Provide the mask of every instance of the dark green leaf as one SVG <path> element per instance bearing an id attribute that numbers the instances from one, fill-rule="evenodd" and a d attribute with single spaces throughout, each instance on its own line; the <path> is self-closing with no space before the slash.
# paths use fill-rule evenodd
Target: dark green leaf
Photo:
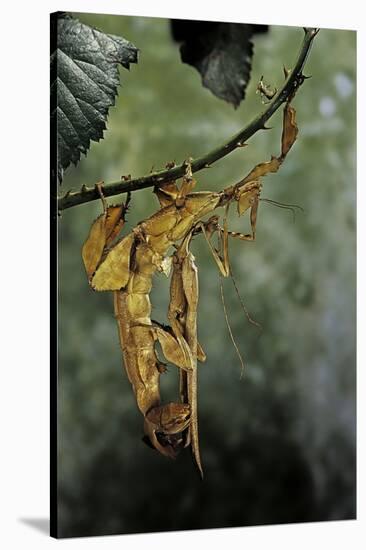
<path id="1" fill-rule="evenodd" d="M 254 33 L 267 32 L 268 26 L 258 25 L 197 21 L 181 20 L 172 20 L 171 27 L 174 40 L 182 43 L 180 48 L 182 61 L 195 67 L 201 73 L 203 85 L 218 97 L 223 99 L 237 107 L 245 96 L 245 90 L 250 78 L 253 50 L 251 38 Z"/>
<path id="2" fill-rule="evenodd" d="M 129 70 L 130 63 L 136 63 L 138 50 L 133 44 L 121 37 L 109 35 L 83 24 L 65 13 L 53 19 L 53 27 L 50 32 L 57 33 L 57 47 L 51 54 L 51 117 L 57 131 L 57 161 L 58 178 L 61 184 L 63 172 L 72 161 L 76 165 L 82 153 L 86 154 L 90 146 L 90 140 L 99 141 L 103 136 L 109 109 L 115 102 L 119 80 L 118 63 Z"/>

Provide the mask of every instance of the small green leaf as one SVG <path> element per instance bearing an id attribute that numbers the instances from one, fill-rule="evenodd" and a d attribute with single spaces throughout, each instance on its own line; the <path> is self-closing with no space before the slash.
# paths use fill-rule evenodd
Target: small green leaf
<path id="1" fill-rule="evenodd" d="M 57 131 L 57 161 L 58 179 L 61 184 L 64 170 L 73 162 L 75 166 L 80 159 L 81 153 L 86 154 L 90 146 L 90 140 L 99 141 L 103 136 L 109 109 L 115 102 L 119 80 L 118 63 L 128 70 L 131 63 L 137 63 L 138 50 L 133 44 L 121 37 L 107 34 L 85 25 L 68 15 L 62 13 L 52 20 L 51 33 L 57 33 L 57 47 L 51 54 L 51 119 Z"/>

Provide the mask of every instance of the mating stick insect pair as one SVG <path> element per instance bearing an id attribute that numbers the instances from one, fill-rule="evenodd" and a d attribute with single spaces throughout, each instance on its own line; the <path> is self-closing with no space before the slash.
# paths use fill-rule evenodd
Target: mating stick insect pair
<path id="1" fill-rule="evenodd" d="M 254 240 L 258 207 L 262 185 L 259 179 L 271 172 L 277 172 L 297 137 L 297 128 L 294 108 L 287 102 L 284 109 L 281 154 L 267 162 L 256 165 L 243 180 L 218 192 L 193 191 L 195 184 L 189 165 L 180 187 L 173 181 L 154 189 L 161 207 L 157 212 L 137 225 L 131 232 L 116 242 L 117 237 L 125 222 L 125 216 L 130 196 L 124 204 L 107 207 L 100 184 L 99 188 L 104 208 L 103 212 L 94 222 L 82 250 L 82 255 L 90 286 L 97 291 L 114 291 L 114 307 L 125 368 L 134 391 L 138 407 L 144 418 L 144 439 L 163 455 L 174 458 L 181 449 L 190 446 L 199 471 L 203 477 L 198 435 L 197 396 L 197 361 L 204 361 L 206 357 L 197 339 L 198 276 L 195 260 L 189 248 L 193 237 L 202 231 L 222 275 L 226 277 L 230 274 L 228 247 L 229 235 L 244 240 Z M 149 296 L 156 270 L 168 274 L 172 270 L 168 313 L 169 327 L 151 319 L 151 305 Z M 166 361 L 178 367 L 180 374 L 179 400 L 163 405 L 160 395 L 159 378 L 166 368 L 157 355 L 156 344 L 159 343 Z M 237 204 L 239 216 L 250 210 L 251 233 L 247 235 L 229 232 L 227 219 L 229 206 L 234 200 Z M 219 217 L 215 214 L 205 221 L 205 217 L 220 207 L 226 207 L 223 228 L 219 224 Z M 214 233 L 218 233 L 222 244 L 221 250 L 215 248 L 210 241 Z"/>

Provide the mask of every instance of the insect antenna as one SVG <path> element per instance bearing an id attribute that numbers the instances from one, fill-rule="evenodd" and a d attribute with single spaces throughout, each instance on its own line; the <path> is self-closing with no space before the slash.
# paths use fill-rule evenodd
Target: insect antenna
<path id="1" fill-rule="evenodd" d="M 245 366 L 244 363 L 243 359 L 235 340 L 230 324 L 227 312 L 224 294 L 222 277 L 220 274 L 220 289 L 225 319 L 231 339 L 239 359 L 241 364 L 241 371 L 240 378 L 242 378 Z"/>
<path id="2" fill-rule="evenodd" d="M 238 298 L 245 315 L 249 323 L 251 323 L 262 331 L 262 327 L 261 324 L 254 320 L 250 315 L 247 309 L 241 296 L 235 280 L 234 276 L 231 265 L 230 268 L 230 276 Z"/>
<path id="3" fill-rule="evenodd" d="M 260 200 L 269 204 L 291 211 L 293 215 L 293 222 L 295 222 L 295 215 L 296 209 L 302 211 L 300 212 L 304 212 L 304 210 L 301 206 L 293 204 L 281 203 L 272 199 L 265 198 L 261 198 Z"/>

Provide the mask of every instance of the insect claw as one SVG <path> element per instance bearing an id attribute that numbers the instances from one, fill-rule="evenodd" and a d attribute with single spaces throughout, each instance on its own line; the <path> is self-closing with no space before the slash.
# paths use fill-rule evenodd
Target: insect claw
<path id="1" fill-rule="evenodd" d="M 103 188 L 104 182 L 105 181 L 99 181 L 99 182 L 94 185 L 96 186 L 94 186 L 100 197 L 100 198 L 104 198 Z"/>
<path id="2" fill-rule="evenodd" d="M 100 196 L 104 196 L 103 192 L 103 188 L 104 182 L 103 180 L 99 182 L 98 181 L 95 185 L 95 188 Z"/>
<path id="3" fill-rule="evenodd" d="M 193 178 L 192 169 L 192 165 L 193 159 L 194 158 L 190 157 L 184 161 L 183 165 L 186 167 L 185 176 L 186 179 L 190 180 Z"/>
<path id="4" fill-rule="evenodd" d="M 104 181 L 103 180 L 95 184 L 95 190 L 97 191 L 102 202 L 104 212 L 108 211 L 107 210 L 107 203 L 104 195 L 103 190 Z"/>

